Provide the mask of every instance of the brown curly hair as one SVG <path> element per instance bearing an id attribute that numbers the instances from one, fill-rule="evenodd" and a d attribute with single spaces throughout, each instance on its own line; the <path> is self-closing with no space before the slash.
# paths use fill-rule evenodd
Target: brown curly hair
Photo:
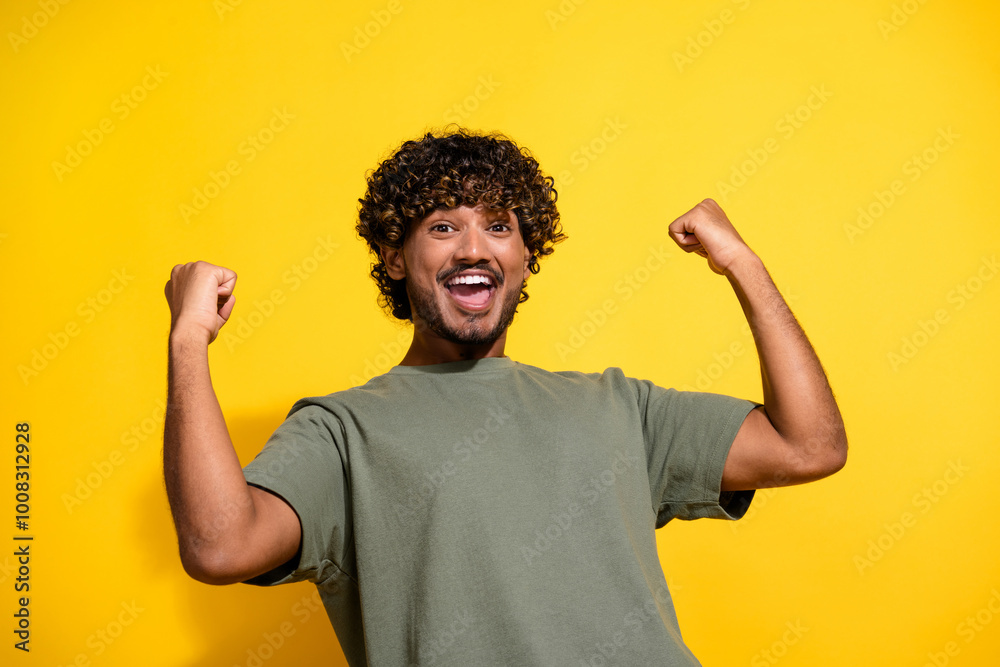
<path id="1" fill-rule="evenodd" d="M 376 169 L 367 175 L 367 190 L 360 202 L 357 232 L 368 244 L 374 259 L 370 273 L 380 290 L 379 305 L 400 320 L 413 320 L 404 280 L 394 280 L 388 274 L 381 253 L 381 247 L 401 248 L 410 225 L 421 220 L 437 209 L 482 205 L 494 210 L 515 212 L 523 241 L 532 254 L 528 269 L 534 274 L 539 272 L 538 259 L 552 253 L 554 244 L 565 239 L 560 227 L 553 179 L 545 175 L 527 149 L 518 147 L 512 140 L 499 133 L 480 134 L 460 128 L 436 135 L 428 131 L 421 139 L 406 141 Z M 522 284 L 519 304 L 529 299 Z"/>

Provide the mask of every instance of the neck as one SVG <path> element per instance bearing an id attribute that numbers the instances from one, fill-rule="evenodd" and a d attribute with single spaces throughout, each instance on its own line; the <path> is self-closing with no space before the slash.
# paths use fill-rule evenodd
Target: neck
<path id="1" fill-rule="evenodd" d="M 479 344 L 461 344 L 443 338 L 429 331 L 422 331 L 415 327 L 413 339 L 409 348 L 400 365 L 405 366 L 416 366 L 437 364 L 494 357 L 505 357 L 506 330 L 495 340 L 489 343 Z"/>

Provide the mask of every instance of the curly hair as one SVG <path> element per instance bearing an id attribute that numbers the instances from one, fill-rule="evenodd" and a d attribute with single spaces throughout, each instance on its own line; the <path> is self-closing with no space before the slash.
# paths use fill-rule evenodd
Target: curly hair
<path id="1" fill-rule="evenodd" d="M 389 276 L 381 254 L 381 247 L 401 248 L 411 224 L 423 219 L 437 209 L 482 205 L 490 209 L 515 213 L 524 243 L 531 253 L 529 269 L 532 274 L 539 273 L 539 259 L 552 253 L 554 244 L 565 239 L 560 227 L 553 179 L 542 172 L 538 163 L 526 148 L 522 148 L 500 133 L 480 134 L 459 128 L 438 135 L 428 132 L 421 139 L 406 141 L 387 159 L 367 175 L 367 190 L 360 202 L 357 232 L 367 243 L 374 258 L 370 274 L 380 289 L 379 305 L 399 320 L 413 320 L 404 279 L 394 280 Z M 529 298 L 522 283 L 519 304 Z"/>

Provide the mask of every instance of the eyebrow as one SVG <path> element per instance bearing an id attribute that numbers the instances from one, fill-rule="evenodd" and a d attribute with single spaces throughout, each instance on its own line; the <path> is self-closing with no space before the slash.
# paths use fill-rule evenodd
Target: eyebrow
<path id="1" fill-rule="evenodd" d="M 511 220 L 511 214 L 513 214 L 513 219 L 516 224 L 520 221 L 517 215 L 513 210 L 494 211 L 493 209 L 486 209 L 495 215 L 487 215 L 487 223 L 504 222 L 509 223 Z M 448 215 L 456 209 L 446 209 L 440 208 L 434 210 L 425 217 L 424 221 L 428 222 L 432 221 L 431 218 L 435 218 L 434 222 L 443 219 L 447 219 L 452 216 Z"/>

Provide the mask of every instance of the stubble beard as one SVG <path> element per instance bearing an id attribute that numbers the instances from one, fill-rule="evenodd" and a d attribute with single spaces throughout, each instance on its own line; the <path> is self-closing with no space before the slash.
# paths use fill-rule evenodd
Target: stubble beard
<path id="1" fill-rule="evenodd" d="M 449 326 L 445 321 L 441 310 L 433 294 L 415 287 L 407 280 L 407 293 L 410 302 L 412 320 L 415 326 L 419 326 L 418 321 L 423 322 L 427 329 L 444 339 L 456 344 L 465 345 L 479 345 L 492 344 L 502 335 L 512 322 L 519 304 L 520 290 L 510 292 L 505 298 L 498 321 L 492 329 L 486 330 L 476 324 L 484 315 L 472 314 L 466 318 L 466 326 L 459 329 Z"/>

